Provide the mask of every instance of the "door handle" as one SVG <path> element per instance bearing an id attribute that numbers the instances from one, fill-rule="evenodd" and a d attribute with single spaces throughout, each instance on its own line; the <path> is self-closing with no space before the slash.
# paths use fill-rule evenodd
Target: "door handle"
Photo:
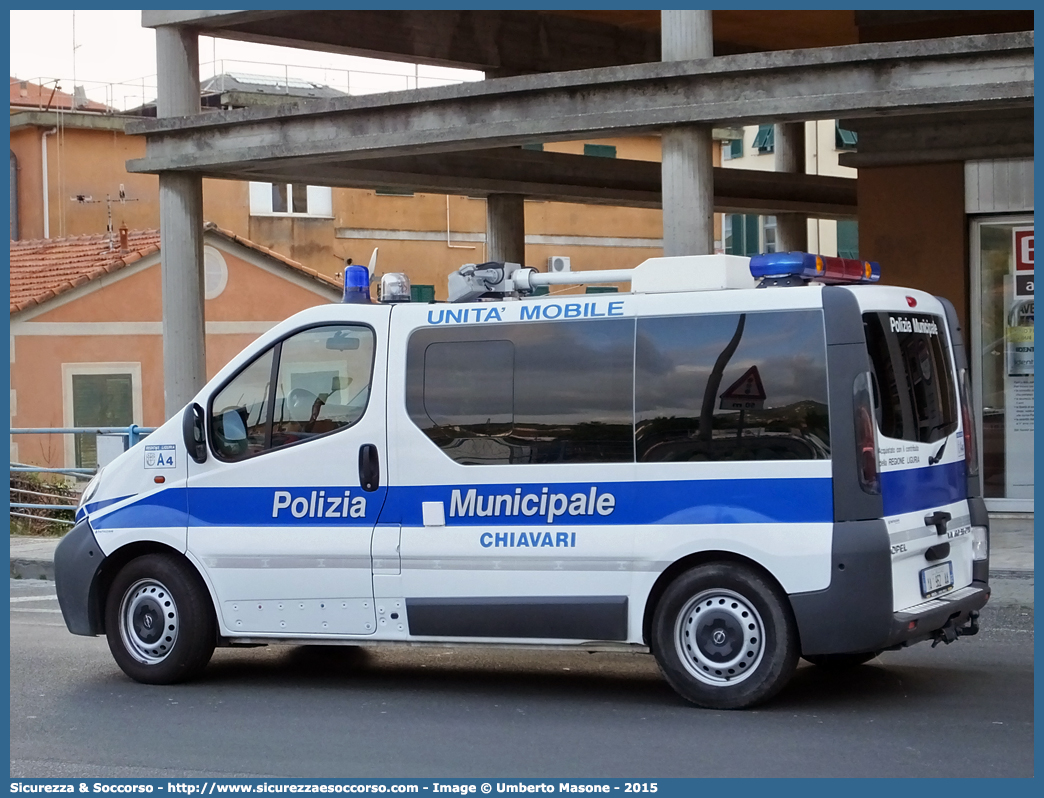
<path id="1" fill-rule="evenodd" d="M 359 473 L 361 486 L 364 491 L 371 492 L 379 489 L 379 460 L 377 447 L 373 444 L 363 444 L 359 451 Z"/>
<path id="2" fill-rule="evenodd" d="M 930 515 L 925 517 L 924 522 L 926 526 L 934 526 L 939 536 L 945 535 L 947 531 L 947 524 L 951 519 L 951 514 L 943 511 L 938 511 Z"/>

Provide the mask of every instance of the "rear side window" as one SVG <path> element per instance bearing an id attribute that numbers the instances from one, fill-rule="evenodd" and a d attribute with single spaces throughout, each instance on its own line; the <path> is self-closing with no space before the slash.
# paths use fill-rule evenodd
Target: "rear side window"
<path id="1" fill-rule="evenodd" d="M 407 410 L 412 421 L 451 458 L 464 465 L 497 464 L 633 462 L 633 319 L 609 320 L 497 325 L 494 331 L 487 327 L 469 327 L 421 329 L 410 338 L 407 354 Z"/>
<path id="2" fill-rule="evenodd" d="M 811 310 L 646 318 L 637 321 L 636 364 L 636 448 L 638 462 L 752 460 L 825 459 L 830 457 L 825 342 L 822 312 Z"/>
<path id="3" fill-rule="evenodd" d="M 930 443 L 948 436 L 957 429 L 958 421 L 955 386 L 950 366 L 950 355 L 944 335 L 944 323 L 941 318 L 925 314 L 877 312 L 863 314 L 864 330 L 876 381 L 877 422 L 882 434 L 893 439 Z"/>

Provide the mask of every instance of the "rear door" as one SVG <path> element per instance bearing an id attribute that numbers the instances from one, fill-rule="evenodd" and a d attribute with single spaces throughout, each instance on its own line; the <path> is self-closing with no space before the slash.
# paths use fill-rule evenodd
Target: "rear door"
<path id="1" fill-rule="evenodd" d="M 901 309 L 863 310 L 864 330 L 873 371 L 881 489 L 892 554 L 894 610 L 905 609 L 967 586 L 972 580 L 972 560 L 964 444 L 955 367 L 943 307 L 936 299 L 919 292 L 907 292 Z"/>

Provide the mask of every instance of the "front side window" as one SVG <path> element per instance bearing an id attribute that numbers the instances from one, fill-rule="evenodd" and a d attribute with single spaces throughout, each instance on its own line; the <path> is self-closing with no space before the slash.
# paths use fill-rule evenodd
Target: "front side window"
<path id="1" fill-rule="evenodd" d="M 240 460 L 352 426 L 363 416 L 368 402 L 374 355 L 374 334 L 370 328 L 356 325 L 329 325 L 300 332 L 278 343 L 250 363 L 217 393 L 211 401 L 210 438 L 216 455 L 223 460 Z"/>
<path id="2" fill-rule="evenodd" d="M 876 384 L 876 410 L 879 429 L 883 435 L 896 439 L 929 443 L 942 439 L 956 430 L 958 424 L 955 383 L 951 372 L 948 347 L 944 337 L 944 322 L 941 318 L 925 314 L 880 312 L 863 314 L 863 318 L 867 344 L 873 367 Z"/>
<path id="3" fill-rule="evenodd" d="M 826 352 L 822 314 L 816 310 L 754 313 L 642 318 L 638 320 L 635 356 L 636 451 L 638 462 L 811 459 L 830 457 L 827 399 Z"/>

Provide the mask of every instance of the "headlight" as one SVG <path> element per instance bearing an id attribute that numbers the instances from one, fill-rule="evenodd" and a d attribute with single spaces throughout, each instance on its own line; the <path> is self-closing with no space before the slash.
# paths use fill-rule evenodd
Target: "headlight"
<path id="1" fill-rule="evenodd" d="M 98 487 L 100 482 L 100 478 L 103 469 L 99 469 L 95 475 L 90 481 L 81 495 L 77 509 L 83 508 L 86 503 L 92 498 Z"/>
<path id="2" fill-rule="evenodd" d="M 988 531 L 986 527 L 978 526 L 973 526 L 971 530 L 973 558 L 974 561 L 983 561 L 988 559 L 989 554 Z"/>

